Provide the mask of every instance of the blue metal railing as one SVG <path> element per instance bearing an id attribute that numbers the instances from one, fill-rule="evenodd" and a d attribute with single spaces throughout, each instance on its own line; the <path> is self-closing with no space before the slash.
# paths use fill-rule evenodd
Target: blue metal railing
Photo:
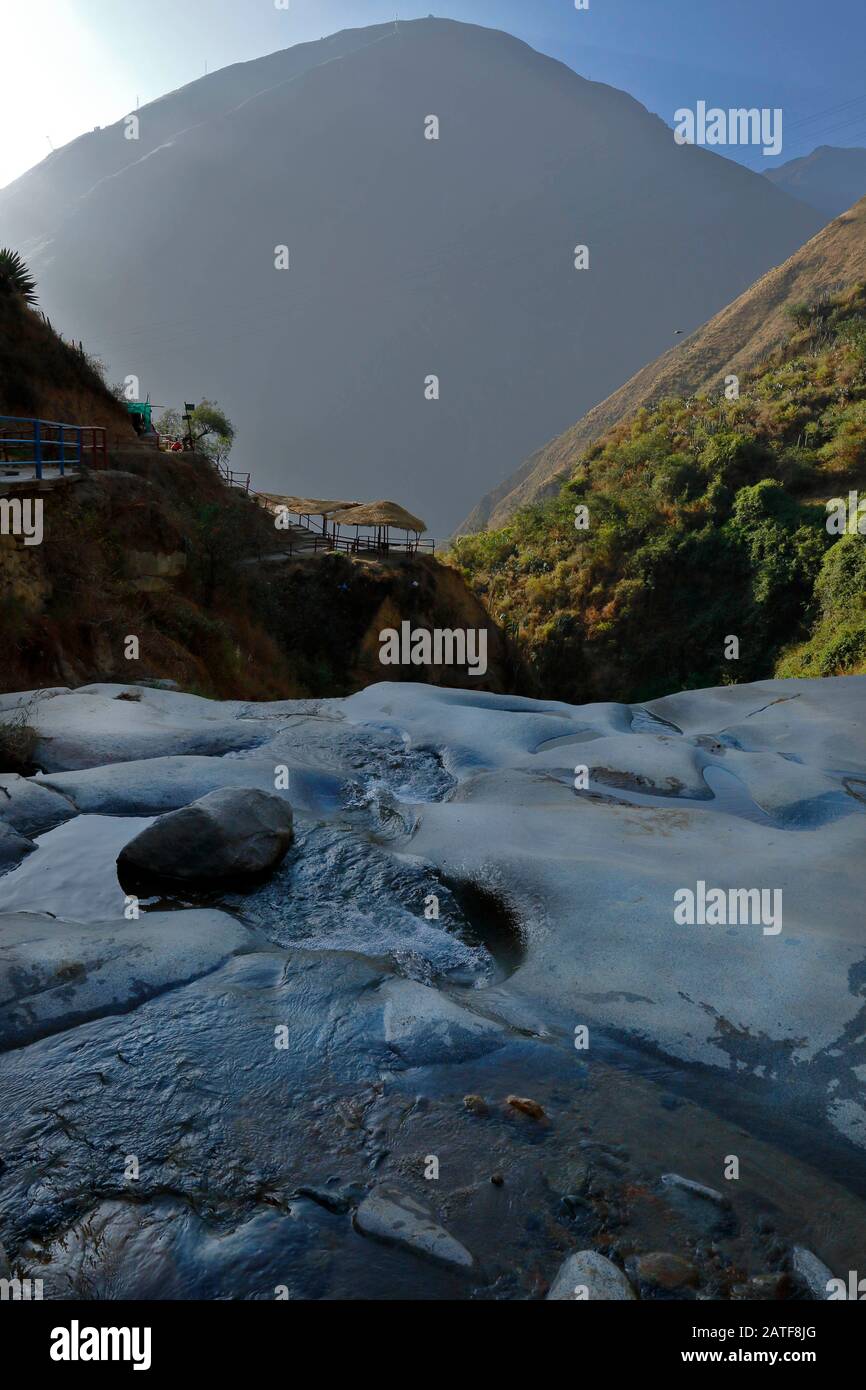
<path id="1" fill-rule="evenodd" d="M 87 465 L 108 467 L 106 428 L 97 426 L 76 425 L 32 418 L 4 416 L 0 415 L 0 473 L 4 466 L 33 467 L 36 479 L 42 479 L 45 466 L 56 468 L 60 476 L 65 476 L 68 465 L 80 471 Z"/>

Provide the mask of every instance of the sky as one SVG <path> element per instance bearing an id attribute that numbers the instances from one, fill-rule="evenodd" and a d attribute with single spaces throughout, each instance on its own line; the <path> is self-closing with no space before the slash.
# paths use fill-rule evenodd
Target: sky
<path id="1" fill-rule="evenodd" d="M 0 0 L 0 188 L 40 161 L 51 151 L 97 125 L 111 124 L 135 108 L 212 70 L 351 27 L 434 14 L 507 30 L 588 77 L 624 89 L 672 125 L 675 111 L 703 100 L 717 107 L 781 107 L 784 113 L 784 150 L 779 160 L 767 161 L 751 147 L 729 148 L 725 153 L 759 169 L 805 154 L 822 143 L 866 146 L 866 4 L 859 0 L 589 0 L 589 10 L 576 11 L 575 0 L 275 0 Z"/>

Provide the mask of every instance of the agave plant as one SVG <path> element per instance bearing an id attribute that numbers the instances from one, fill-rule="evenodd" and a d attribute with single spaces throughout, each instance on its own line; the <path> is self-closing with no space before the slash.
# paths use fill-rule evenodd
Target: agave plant
<path id="1" fill-rule="evenodd" d="M 36 283 L 19 254 L 8 248 L 0 248 L 0 293 L 8 295 L 18 295 L 31 305 L 36 303 Z"/>

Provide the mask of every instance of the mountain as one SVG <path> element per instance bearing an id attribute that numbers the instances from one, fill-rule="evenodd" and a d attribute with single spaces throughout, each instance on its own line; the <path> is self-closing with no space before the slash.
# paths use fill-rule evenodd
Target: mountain
<path id="1" fill-rule="evenodd" d="M 263 698 L 348 693 L 382 679 L 378 637 L 383 628 L 408 620 L 417 629 L 485 629 L 489 668 L 478 688 L 506 691 L 521 687 L 522 672 L 507 641 L 454 570 L 430 556 L 351 556 L 307 552 L 296 541 L 288 554 L 285 532 L 276 532 L 272 514 L 245 491 L 227 485 L 209 459 L 193 453 L 165 453 L 150 447 L 133 432 L 128 413 L 108 389 L 84 350 L 60 339 L 49 323 L 18 296 L 0 289 L 0 415 L 89 422 L 106 430 L 107 466 L 90 467 L 68 484 L 22 485 L 0 467 L 0 500 L 6 508 L 28 498 L 44 510 L 44 542 L 31 545 L 4 520 L 0 538 L 0 614 L 4 639 L 0 692 L 28 685 L 75 685 L 108 678 L 166 680 L 224 697 Z M 392 679 L 425 677 L 437 685 L 461 684 L 468 676 L 460 666 L 411 667 L 389 670 Z M 140 639 L 140 662 L 126 659 L 127 635 Z M 0 774 L 12 770 L 10 751 L 0 736 Z M 15 462 L 14 445 L 0 443 L 0 461 Z"/>
<path id="2" fill-rule="evenodd" d="M 808 156 L 790 161 L 767 172 L 766 177 L 777 187 L 811 206 L 828 219 L 836 217 L 866 195 L 866 149 L 820 146 Z"/>
<path id="3" fill-rule="evenodd" d="M 756 174 L 703 148 L 676 146 L 671 129 L 625 93 L 585 79 L 502 32 L 432 18 L 351 31 L 211 75 L 139 110 L 139 141 L 125 139 L 125 122 L 83 136 L 0 193 L 0 241 L 21 250 L 39 280 L 42 303 L 56 323 L 103 354 L 114 380 L 135 374 L 157 404 L 217 398 L 238 428 L 237 467 L 253 467 L 263 491 L 334 496 L 394 497 L 426 520 L 434 535 L 448 534 L 483 491 L 665 347 L 678 329 L 693 329 L 819 230 L 819 216 Z M 574 247 L 590 247 L 590 270 L 574 270 Z M 425 380 L 440 377 L 440 400 L 425 400 Z M 289 247 L 289 270 L 274 270 L 277 246 Z M 429 115 L 441 121 L 439 141 L 424 138 Z"/>
<path id="4" fill-rule="evenodd" d="M 613 426 L 667 396 L 687 396 L 719 386 L 727 375 L 746 371 L 786 338 L 790 330 L 789 310 L 799 302 L 817 301 L 821 296 L 866 278 L 866 197 L 848 212 L 834 221 L 781 266 L 772 270 L 690 337 L 648 365 L 559 436 L 529 457 L 519 469 L 480 501 L 459 530 L 464 534 L 503 527 L 519 508 L 556 491 L 561 481 L 575 468 L 586 450 Z"/>
<path id="5" fill-rule="evenodd" d="M 584 454 L 556 495 L 519 511 L 503 529 L 459 538 L 452 560 L 495 616 L 515 638 L 547 699 L 642 702 L 674 690 L 736 684 L 771 677 L 830 676 L 866 673 L 866 545 L 848 496 L 866 491 L 866 277 L 849 290 L 791 306 L 787 340 L 751 370 L 741 368 L 739 395 L 731 399 L 721 390 L 690 397 L 670 396 L 614 425 Z M 827 508 L 833 500 L 844 499 L 845 515 Z"/>

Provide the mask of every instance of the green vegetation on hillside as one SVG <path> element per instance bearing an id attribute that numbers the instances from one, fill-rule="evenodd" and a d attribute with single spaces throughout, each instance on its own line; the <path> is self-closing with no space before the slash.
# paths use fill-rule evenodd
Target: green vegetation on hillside
<path id="1" fill-rule="evenodd" d="M 828 534 L 826 502 L 866 488 L 866 283 L 847 292 L 791 311 L 792 338 L 741 381 L 738 400 L 720 394 L 663 401 L 617 427 L 591 448 L 557 496 L 519 512 L 506 528 L 458 539 L 451 560 L 524 651 L 540 691 L 549 698 L 646 700 L 670 691 L 785 675 L 832 675 L 866 670 L 866 539 L 860 534 Z M 740 660 L 726 660 L 724 643 L 729 636 L 739 637 Z M 588 508 L 588 530 L 574 527 L 578 507 Z"/>

